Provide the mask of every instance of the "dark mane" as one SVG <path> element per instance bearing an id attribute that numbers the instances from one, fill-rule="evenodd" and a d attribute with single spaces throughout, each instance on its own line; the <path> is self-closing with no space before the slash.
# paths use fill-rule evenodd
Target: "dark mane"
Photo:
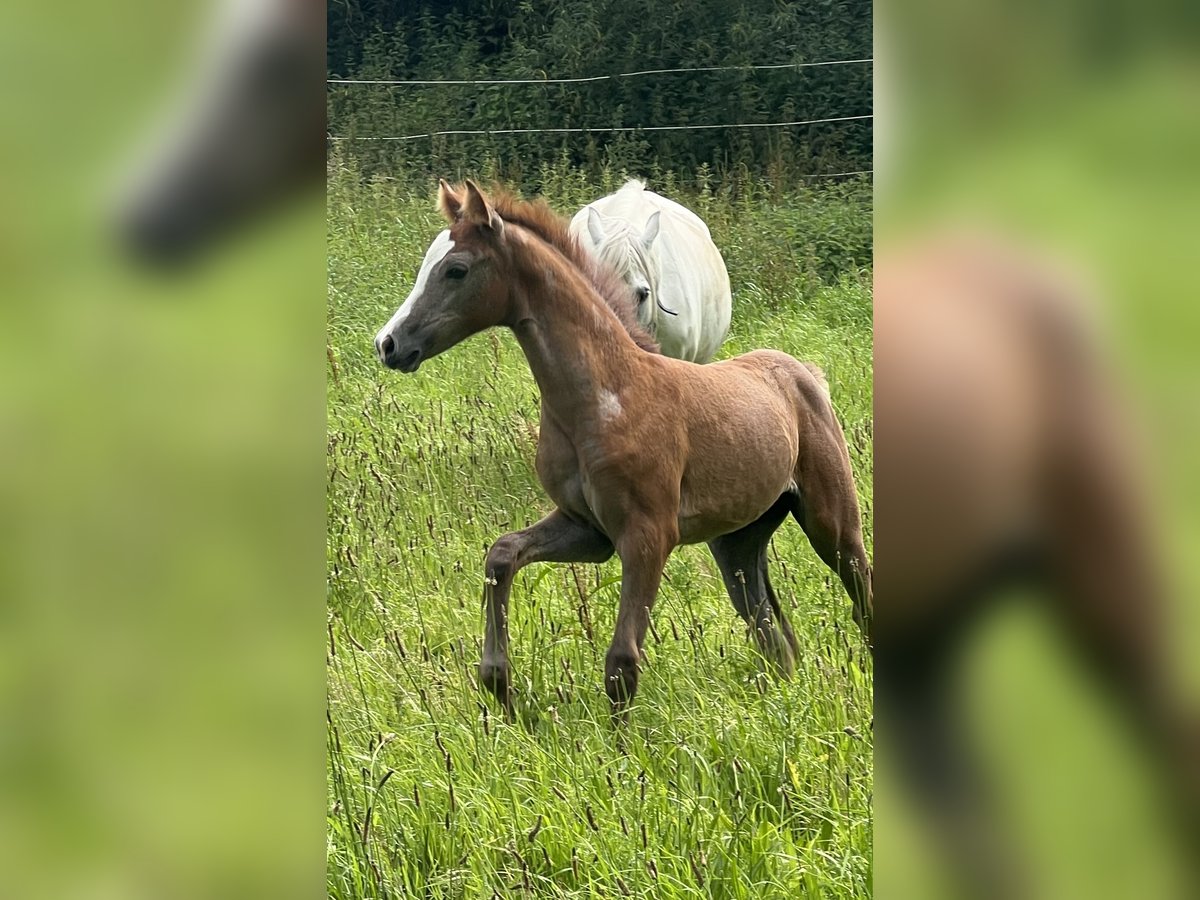
<path id="1" fill-rule="evenodd" d="M 496 185 L 488 194 L 488 198 L 501 218 L 533 232 L 557 250 L 585 274 L 595 290 L 615 314 L 625 329 L 641 349 L 654 353 L 661 352 L 658 344 L 637 319 L 629 289 L 610 267 L 598 261 L 570 235 L 567 220 L 555 213 L 543 199 L 524 200 Z"/>

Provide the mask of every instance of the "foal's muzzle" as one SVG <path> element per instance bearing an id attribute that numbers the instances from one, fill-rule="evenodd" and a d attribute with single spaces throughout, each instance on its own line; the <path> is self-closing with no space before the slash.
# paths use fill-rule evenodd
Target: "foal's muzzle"
<path id="1" fill-rule="evenodd" d="M 393 336 L 389 334 L 375 340 L 376 351 L 382 363 L 389 368 L 399 370 L 406 373 L 414 372 L 419 366 L 423 356 L 421 348 L 413 346 L 402 348 L 398 346 Z"/>

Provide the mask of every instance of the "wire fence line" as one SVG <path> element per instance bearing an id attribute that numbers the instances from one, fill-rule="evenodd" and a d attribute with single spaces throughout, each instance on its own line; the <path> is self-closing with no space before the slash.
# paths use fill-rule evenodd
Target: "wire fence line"
<path id="1" fill-rule="evenodd" d="M 799 174 L 794 177 L 809 178 L 824 178 L 847 177 L 863 175 L 874 175 L 874 169 L 868 169 L 862 170 L 843 172 L 806 174 Z"/>
<path id="2" fill-rule="evenodd" d="M 724 71 L 741 71 L 797 69 L 873 63 L 873 58 L 841 60 L 801 63 L 691 67 L 668 69 L 655 69 L 593 76 L 558 78 L 451 80 L 390 79 L 327 79 L 327 84 L 336 85 L 434 86 L 439 85 L 460 85 L 483 86 L 541 84 L 577 84 L 654 75 Z"/>
<path id="3" fill-rule="evenodd" d="M 362 135 L 328 135 L 329 140 L 335 142 L 408 142 L 431 139 L 435 137 L 659 132 L 699 130 L 788 128 L 833 123 L 873 120 L 873 114 L 774 122 L 628 126 L 586 126 L 533 128 L 451 129 L 390 136 Z M 873 58 L 801 63 L 689 67 L 670 69 L 653 69 L 593 76 L 558 78 L 458 80 L 350 79 L 327 78 L 328 85 L 431 86 L 445 85 L 476 86 L 579 84 L 655 75 L 708 72 L 799 69 L 850 65 L 873 64 Z M 873 169 L 807 174 L 797 176 L 804 178 L 829 178 L 873 175 Z"/>
<path id="4" fill-rule="evenodd" d="M 640 126 L 594 126 L 465 130 L 461 129 L 427 132 L 396 136 L 328 136 L 332 141 L 370 141 L 403 142 L 442 136 L 463 136 L 533 134 L 558 134 L 604 132 L 623 133 L 692 130 L 771 128 L 802 126 L 828 123 L 867 120 L 873 119 L 873 114 L 763 123 L 740 123 Z"/>

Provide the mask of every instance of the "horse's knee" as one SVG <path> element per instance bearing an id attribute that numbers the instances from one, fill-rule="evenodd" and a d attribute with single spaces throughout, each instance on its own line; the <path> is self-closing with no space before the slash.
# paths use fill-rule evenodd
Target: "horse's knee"
<path id="1" fill-rule="evenodd" d="M 793 660 L 799 656 L 799 645 L 789 619 L 786 614 L 782 610 L 777 608 L 778 622 L 784 638 L 792 653 Z"/>
<path id="2" fill-rule="evenodd" d="M 853 618 L 861 633 L 868 648 L 873 650 L 873 635 L 872 614 L 869 599 L 865 598 L 854 598 L 852 606 Z"/>
<path id="3" fill-rule="evenodd" d="M 515 534 L 506 534 L 497 539 L 488 552 L 485 561 L 485 573 L 488 579 L 495 582 L 502 582 L 510 580 L 516 574 L 518 555 L 518 543 Z"/>
<path id="4" fill-rule="evenodd" d="M 605 689 L 614 709 L 619 709 L 631 702 L 637 692 L 639 673 L 639 660 L 637 652 L 611 646 L 606 656 L 605 677 Z"/>

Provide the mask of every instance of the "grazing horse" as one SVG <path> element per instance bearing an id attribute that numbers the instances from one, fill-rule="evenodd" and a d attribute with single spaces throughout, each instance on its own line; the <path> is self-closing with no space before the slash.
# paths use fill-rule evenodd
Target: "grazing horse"
<path id="1" fill-rule="evenodd" d="M 512 716 L 506 609 L 515 573 L 530 562 L 603 562 L 617 552 L 623 568 L 615 635 L 606 657 L 606 689 L 615 713 L 622 714 L 637 691 L 640 653 L 667 557 L 679 544 L 708 542 L 732 600 L 767 656 L 785 676 L 793 670 L 796 638 L 767 577 L 767 541 L 790 512 L 798 520 L 821 559 L 838 575 L 852 599 L 855 619 L 869 636 L 872 582 L 848 451 L 820 371 L 778 351 L 760 350 L 704 367 L 663 356 L 635 319 L 623 283 L 572 240 L 565 223 L 542 202 L 524 202 L 504 195 L 489 199 L 470 180 L 457 190 L 442 181 L 438 205 L 451 224 L 429 246 L 411 294 L 374 340 L 382 364 L 407 373 L 476 332 L 502 324 L 514 332 L 541 392 L 541 423 L 535 471 L 557 509 L 527 529 L 501 536 L 486 555 L 486 629 L 480 679 Z"/>
<path id="2" fill-rule="evenodd" d="M 639 321 L 654 337 L 665 355 L 698 363 L 709 361 L 725 339 L 731 319 L 731 291 L 725 264 L 703 221 L 687 208 L 645 189 L 644 183 L 631 179 L 618 192 L 593 202 L 578 212 L 570 222 L 570 233 L 602 261 L 614 269 L 627 286 L 635 302 Z"/>

